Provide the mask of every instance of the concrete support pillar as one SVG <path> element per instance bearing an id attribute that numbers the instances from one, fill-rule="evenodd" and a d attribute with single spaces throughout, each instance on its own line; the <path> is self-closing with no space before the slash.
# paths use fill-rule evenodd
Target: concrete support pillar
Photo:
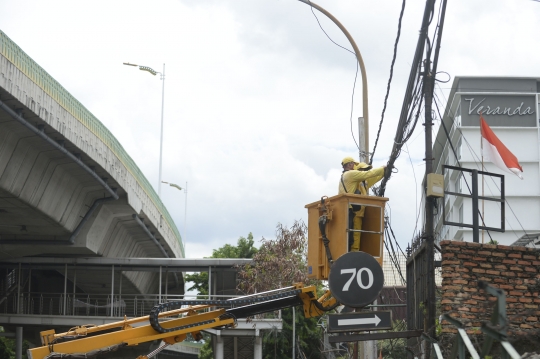
<path id="1" fill-rule="evenodd" d="M 257 330 L 257 335 L 255 336 L 254 347 L 254 359 L 261 359 L 263 358 L 262 353 L 262 337 L 260 336 L 258 331 Z"/>
<path id="2" fill-rule="evenodd" d="M 214 350 L 214 359 L 224 359 L 224 343 L 223 338 L 220 331 L 217 331 L 217 335 L 214 337 L 215 341 Z"/>
<path id="3" fill-rule="evenodd" d="M 114 313 L 114 275 L 115 267 L 116 266 L 112 265 L 111 278 L 111 298 L 110 305 L 111 303 L 110 310 L 110 317 L 113 317 Z"/>
<path id="4" fill-rule="evenodd" d="M 23 334 L 23 327 L 16 327 L 16 359 L 22 359 L 22 352 Z"/>

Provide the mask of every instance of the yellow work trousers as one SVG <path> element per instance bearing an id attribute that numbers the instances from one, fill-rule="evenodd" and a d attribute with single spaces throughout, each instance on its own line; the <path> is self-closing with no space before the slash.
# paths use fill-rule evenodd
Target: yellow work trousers
<path id="1" fill-rule="evenodd" d="M 350 249 L 351 253 L 353 251 L 358 251 L 360 250 L 360 246 L 361 232 L 353 232 L 353 243 Z M 353 229 L 357 230 L 361 230 L 362 226 L 363 216 L 359 216 L 357 212 L 353 220 Z"/>

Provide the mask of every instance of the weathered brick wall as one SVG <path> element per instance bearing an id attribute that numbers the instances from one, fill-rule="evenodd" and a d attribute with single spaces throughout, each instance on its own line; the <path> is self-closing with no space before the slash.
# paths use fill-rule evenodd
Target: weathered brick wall
<path id="1" fill-rule="evenodd" d="M 441 311 L 448 314 L 464 323 L 469 335 L 481 334 L 479 329 L 482 322 L 489 321 L 494 308 L 496 298 L 487 294 L 484 290 L 478 288 L 478 281 L 485 281 L 490 285 L 504 290 L 506 294 L 507 314 L 510 324 L 508 333 L 510 341 L 516 343 L 523 347 L 525 342 L 533 341 L 538 342 L 540 335 L 540 300 L 539 296 L 540 288 L 540 252 L 531 248 L 484 244 L 455 241 L 441 241 L 442 255 L 442 284 Z M 447 322 L 442 321 L 442 336 L 448 337 L 457 332 L 455 328 Z"/>

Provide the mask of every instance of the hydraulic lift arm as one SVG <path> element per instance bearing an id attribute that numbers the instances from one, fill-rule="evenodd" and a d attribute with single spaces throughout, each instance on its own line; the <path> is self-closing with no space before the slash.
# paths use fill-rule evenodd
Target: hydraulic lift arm
<path id="1" fill-rule="evenodd" d="M 151 358 L 166 346 L 184 341 L 189 333 L 196 339 L 201 339 L 200 331 L 212 328 L 230 328 L 235 326 L 237 319 L 249 317 L 254 315 L 295 306 L 302 305 L 306 317 L 321 316 L 324 312 L 335 308 L 338 304 L 328 291 L 318 299 L 315 286 L 304 287 L 302 283 L 290 287 L 229 300 L 184 300 L 160 304 L 153 308 L 150 315 L 99 326 L 88 325 L 74 328 L 67 332 L 57 334 L 52 330 L 41 332 L 42 346 L 28 350 L 28 359 L 49 359 L 60 358 L 73 359 L 86 358 L 106 352 L 113 351 L 123 346 L 129 346 L 156 340 L 161 340 L 167 344 L 155 351 L 145 356 L 140 356 L 139 359 Z M 227 309 L 223 308 L 210 310 L 217 307 L 231 307 Z"/>

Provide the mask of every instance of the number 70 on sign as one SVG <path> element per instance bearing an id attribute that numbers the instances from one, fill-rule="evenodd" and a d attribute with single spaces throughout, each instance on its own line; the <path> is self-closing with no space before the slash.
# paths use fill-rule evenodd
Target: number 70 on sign
<path id="1" fill-rule="evenodd" d="M 349 291 L 350 286 L 355 277 L 358 284 L 360 288 L 364 289 L 368 289 L 372 287 L 374 282 L 374 278 L 373 273 L 369 268 L 364 267 L 359 269 L 358 268 L 358 272 L 355 268 L 342 269 L 340 273 L 343 275 L 350 274 L 350 277 L 344 285 L 342 291 Z M 364 284 L 362 277 L 362 272 L 366 272 L 368 277 L 367 284 Z"/>
<path id="2" fill-rule="evenodd" d="M 355 308 L 361 308 L 375 300 L 384 286 L 384 274 L 380 265 L 374 257 L 364 252 L 348 252 L 337 259 L 333 264 L 330 270 L 328 281 L 329 288 L 333 295 L 341 304 Z"/>

